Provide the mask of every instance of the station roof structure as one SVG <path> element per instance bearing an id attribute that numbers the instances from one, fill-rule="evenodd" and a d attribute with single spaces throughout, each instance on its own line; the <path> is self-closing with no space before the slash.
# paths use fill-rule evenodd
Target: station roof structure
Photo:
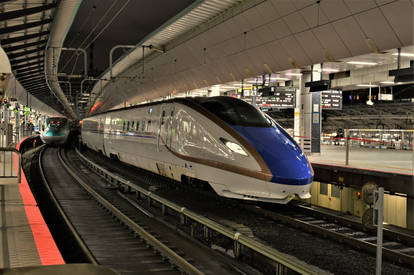
<path id="1" fill-rule="evenodd" d="M 410 0 L 366 0 L 362 1 L 346 0 L 233 0 L 131 1 L 127 0 L 109 1 L 82 0 L 80 5 L 73 22 L 68 22 L 68 32 L 62 47 L 87 50 L 87 74 L 81 90 L 81 83 L 85 76 L 85 65 L 79 52 L 62 51 L 58 68 L 59 81 L 70 102 L 82 116 L 125 105 L 134 104 L 213 85 L 235 82 L 265 74 L 280 75 L 289 73 L 291 78 L 302 71 L 308 70 L 312 64 L 324 63 L 324 68 L 341 71 L 373 68 L 371 63 L 382 67 L 385 72 L 394 66 L 396 49 L 400 47 L 405 54 L 413 51 L 413 15 L 414 3 Z M 3 2 L 0 7 L 5 11 L 23 15 L 17 25 L 32 23 L 41 25 L 26 25 L 25 35 L 37 33 L 38 37 L 24 40 L 13 47 L 36 44 L 20 51 L 7 50 L 14 70 L 18 71 L 17 77 L 29 91 L 52 107 L 59 108 L 60 101 L 51 96 L 47 86 L 39 89 L 36 84 L 32 84 L 35 76 L 42 84 L 42 72 L 35 66 L 42 66 L 42 50 L 46 45 L 40 42 L 46 40 L 55 9 L 68 0 L 52 1 L 19 0 Z M 113 69 L 109 68 L 110 51 L 117 45 L 128 45 L 113 51 Z M 22 63 L 12 63 L 19 58 L 12 54 L 23 53 L 25 58 L 33 58 Z M 0 34 L 2 41 L 18 36 L 11 32 L 6 34 Z M 44 10 L 32 15 L 25 15 L 33 6 Z M 406 66 L 412 57 L 406 56 L 402 61 L 402 67 Z M 7 19 L 0 21 L 5 26 L 13 26 Z"/>
<path id="2" fill-rule="evenodd" d="M 44 64 L 45 48 L 49 38 L 50 28 L 54 18 L 54 12 L 57 5 L 56 0 L 32 1 L 19 0 L 15 1 L 8 0 L 0 2 L 0 44 L 6 53 L 9 59 L 13 73 L 24 88 L 36 97 L 54 109 L 58 110 L 62 108 L 61 104 L 52 94 L 46 82 L 44 71 Z"/>

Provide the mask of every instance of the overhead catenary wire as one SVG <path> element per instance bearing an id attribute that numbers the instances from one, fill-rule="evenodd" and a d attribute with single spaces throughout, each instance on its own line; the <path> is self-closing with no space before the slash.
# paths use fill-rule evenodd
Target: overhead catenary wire
<path id="1" fill-rule="evenodd" d="M 119 1 L 120 0 L 115 0 L 111 5 L 105 12 L 101 17 L 99 20 L 86 37 L 81 43 L 78 47 L 78 48 L 82 48 L 82 47 L 99 26 L 101 23 L 110 12 L 115 6 Z M 72 59 L 73 59 L 74 55 L 72 53 L 72 55 L 69 59 L 61 69 L 62 70 L 63 70 L 68 66 Z M 83 48 L 86 49 L 87 47 Z M 111 20 L 110 22 L 112 22 Z M 129 3 L 129 0 L 128 1 Z M 105 26 L 104 27 L 105 29 Z"/>

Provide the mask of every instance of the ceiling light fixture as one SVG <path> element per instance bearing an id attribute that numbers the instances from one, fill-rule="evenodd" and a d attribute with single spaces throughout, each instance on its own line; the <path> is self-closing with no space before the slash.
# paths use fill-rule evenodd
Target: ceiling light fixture
<path id="1" fill-rule="evenodd" d="M 301 73 L 287 73 L 284 75 L 293 76 L 300 76 L 303 74 Z"/>
<path id="2" fill-rule="evenodd" d="M 379 87 L 377 85 L 369 84 L 359 84 L 355 86 L 359 87 Z"/>
<path id="3" fill-rule="evenodd" d="M 376 65 L 379 63 L 374 62 L 358 61 L 349 61 L 345 63 L 356 65 Z"/>
<path id="4" fill-rule="evenodd" d="M 321 71 L 326 72 L 339 72 L 340 70 L 332 68 L 323 68 L 323 70 Z"/>
<path id="5" fill-rule="evenodd" d="M 288 81 L 292 79 L 288 78 L 277 77 L 275 77 L 277 78 L 271 78 L 271 80 L 277 80 Z"/>
<path id="6" fill-rule="evenodd" d="M 414 57 L 414 53 L 400 53 L 400 56 L 407 57 Z M 391 55 L 395 56 L 398 56 L 398 53 L 394 53 Z"/>

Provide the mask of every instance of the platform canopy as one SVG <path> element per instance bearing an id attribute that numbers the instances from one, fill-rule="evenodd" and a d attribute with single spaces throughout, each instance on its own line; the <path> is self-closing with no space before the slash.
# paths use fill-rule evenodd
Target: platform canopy
<path id="1" fill-rule="evenodd" d="M 62 47 L 73 50 L 63 50 L 57 65 L 58 82 L 68 100 L 81 115 L 103 111 L 119 106 L 133 104 L 195 89 L 261 75 L 289 70 L 309 70 L 310 65 L 322 63 L 348 63 L 352 57 L 374 54 L 381 64 L 381 56 L 392 50 L 413 45 L 413 1 L 409 0 L 288 0 L 154 0 L 136 1 L 130 0 L 104 1 L 82 0 L 71 23 Z M 3 10 L 0 19 L 2 26 L 0 36 L 2 44 L 8 54 L 17 77 L 30 92 L 53 108 L 61 108 L 61 100 L 56 100 L 44 83 L 43 56 L 50 28 L 57 10 L 70 0 L 52 1 L 3 1 L 0 6 Z M 109 64 L 111 48 L 113 60 L 112 79 Z M 83 55 L 82 51 L 86 51 L 86 63 Z M 120 45 L 129 46 L 113 48 Z"/>

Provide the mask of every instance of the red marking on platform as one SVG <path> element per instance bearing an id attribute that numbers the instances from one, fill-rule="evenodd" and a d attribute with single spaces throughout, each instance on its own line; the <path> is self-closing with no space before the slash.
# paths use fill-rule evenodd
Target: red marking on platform
<path id="1" fill-rule="evenodd" d="M 21 171 L 21 183 L 19 184 L 19 188 L 23 201 L 26 213 L 33 235 L 37 248 L 39 256 L 43 265 L 52 265 L 65 264 L 60 252 L 57 247 L 48 227 L 45 222 L 34 198 L 26 179 L 22 168 Z M 14 166 L 17 170 L 17 156 L 16 154 L 14 160 Z M 18 151 L 23 140 L 15 147 L 18 149 Z"/>
<path id="2" fill-rule="evenodd" d="M 391 174 L 404 175 L 413 176 L 414 174 L 405 173 L 390 171 L 381 170 L 364 168 L 352 166 L 346 165 L 334 164 L 330 164 L 319 162 L 315 162 L 311 161 L 311 164 L 317 164 L 329 166 L 333 166 L 347 168 L 361 170 L 371 171 L 385 173 Z"/>

